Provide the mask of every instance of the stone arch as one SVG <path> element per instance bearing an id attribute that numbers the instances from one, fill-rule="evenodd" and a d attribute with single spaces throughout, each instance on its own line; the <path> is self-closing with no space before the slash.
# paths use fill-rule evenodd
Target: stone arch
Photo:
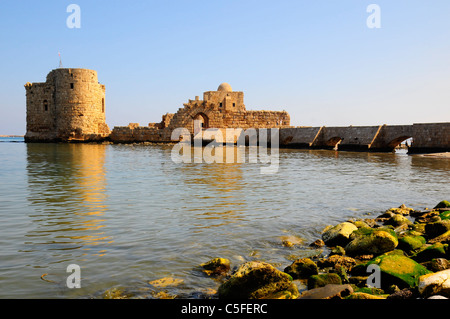
<path id="1" fill-rule="evenodd" d="M 202 112 L 198 112 L 193 118 L 194 132 L 196 132 L 196 131 L 209 128 L 209 119 L 207 115 Z M 197 125 L 199 126 L 196 126 Z"/>
<path id="2" fill-rule="evenodd" d="M 403 135 L 405 136 L 400 136 L 394 139 L 388 143 L 388 148 L 394 149 L 400 144 L 404 141 L 412 137 L 413 136 Z"/>

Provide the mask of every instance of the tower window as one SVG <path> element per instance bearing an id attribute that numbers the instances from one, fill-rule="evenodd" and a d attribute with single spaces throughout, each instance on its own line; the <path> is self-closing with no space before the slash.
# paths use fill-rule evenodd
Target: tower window
<path id="1" fill-rule="evenodd" d="M 73 89 L 74 89 L 74 83 L 70 83 L 70 88 Z"/>
<path id="2" fill-rule="evenodd" d="M 43 103 L 44 107 L 44 111 L 48 111 L 48 101 L 46 100 L 45 99 Z"/>
<path id="3" fill-rule="evenodd" d="M 233 107 L 237 106 L 236 105 L 236 103 L 233 103 Z"/>
<path id="4" fill-rule="evenodd" d="M 220 102 L 219 107 L 222 107 L 223 104 L 221 103 Z"/>
<path id="5" fill-rule="evenodd" d="M 104 98 L 102 98 L 102 113 L 106 112 L 105 111 Z"/>

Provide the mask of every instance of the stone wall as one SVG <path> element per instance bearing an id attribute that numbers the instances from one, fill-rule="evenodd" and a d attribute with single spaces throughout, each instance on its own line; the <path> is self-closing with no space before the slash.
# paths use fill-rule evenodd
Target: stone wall
<path id="1" fill-rule="evenodd" d="M 27 110 L 27 132 L 24 139 L 28 142 L 43 141 L 47 142 L 58 141 L 81 141 L 100 140 L 109 135 L 110 131 L 105 121 L 105 86 L 99 83 L 97 77 L 97 72 L 93 70 L 61 68 L 53 70 L 47 75 L 46 82 L 42 83 L 29 83 L 25 85 L 26 90 Z"/>

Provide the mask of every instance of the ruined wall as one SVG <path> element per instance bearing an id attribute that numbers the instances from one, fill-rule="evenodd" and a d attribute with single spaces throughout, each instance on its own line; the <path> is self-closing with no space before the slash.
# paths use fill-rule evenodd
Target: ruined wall
<path id="1" fill-rule="evenodd" d="M 191 100 L 187 103 L 174 114 L 168 113 L 163 116 L 161 123 L 149 123 L 149 127 L 142 127 L 126 126 L 114 127 L 110 136 L 111 141 L 119 143 L 138 141 L 161 142 L 170 142 L 173 130 L 180 128 L 186 128 L 193 137 L 196 131 L 194 120 L 199 120 L 203 122 L 203 129 L 210 128 L 241 128 L 245 130 L 249 128 L 277 128 L 289 126 L 290 122 L 289 114 L 285 111 L 245 111 L 245 107 L 242 103 L 240 111 L 227 111 L 223 104 L 220 107 L 220 97 L 216 99 L 200 100 Z M 236 94 L 237 99 L 243 97 L 243 92 L 230 92 Z M 221 96 L 226 97 L 227 92 L 218 92 L 221 94 L 210 96 Z"/>
<path id="2" fill-rule="evenodd" d="M 434 152 L 446 152 L 450 151 L 450 123 L 430 123 L 426 124 L 413 124 L 412 127 L 413 143 L 409 150 L 410 153 L 417 153 L 433 151 Z"/>
<path id="3" fill-rule="evenodd" d="M 42 83 L 29 83 L 25 84 L 27 103 L 27 132 L 24 139 L 28 142 L 39 141 L 52 141 L 97 140 L 102 139 L 111 133 L 105 122 L 105 86 L 99 83 L 97 77 L 97 72 L 93 70 L 61 68 L 53 70 L 47 75 L 46 82 Z"/>

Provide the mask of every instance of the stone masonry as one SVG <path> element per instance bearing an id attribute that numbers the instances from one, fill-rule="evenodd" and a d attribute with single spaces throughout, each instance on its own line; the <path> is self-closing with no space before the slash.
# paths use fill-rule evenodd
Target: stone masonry
<path id="1" fill-rule="evenodd" d="M 51 71 L 47 76 L 45 83 L 25 83 L 26 92 L 27 130 L 25 137 L 25 142 L 92 141 L 102 140 L 111 133 L 105 121 L 105 86 L 99 83 L 97 77 L 97 72 L 93 70 L 81 69 L 60 68 Z"/>

